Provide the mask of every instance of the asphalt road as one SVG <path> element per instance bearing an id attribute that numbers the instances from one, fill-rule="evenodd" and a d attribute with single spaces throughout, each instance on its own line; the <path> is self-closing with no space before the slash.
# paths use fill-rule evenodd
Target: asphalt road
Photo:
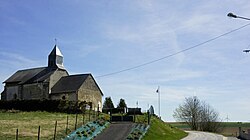
<path id="1" fill-rule="evenodd" d="M 130 132 L 134 124 L 130 122 L 117 122 L 115 123 L 111 123 L 109 127 L 107 128 L 100 134 L 95 138 L 93 139 L 96 140 L 125 140 L 128 135 Z"/>
<path id="2" fill-rule="evenodd" d="M 238 140 L 237 138 L 229 137 L 225 137 L 221 135 L 212 133 L 205 132 L 193 131 L 186 131 L 190 134 L 188 136 L 182 139 L 183 140 Z"/>

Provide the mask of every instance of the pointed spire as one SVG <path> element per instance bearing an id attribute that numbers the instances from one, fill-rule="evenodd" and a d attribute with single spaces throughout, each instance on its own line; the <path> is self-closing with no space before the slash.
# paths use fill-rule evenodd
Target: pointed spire
<path id="1" fill-rule="evenodd" d="M 59 48 L 55 45 L 55 46 L 53 50 L 55 49 L 55 54 L 59 56 L 62 56 L 63 58 L 63 56 Z"/>
<path id="2" fill-rule="evenodd" d="M 65 69 L 63 65 L 63 56 L 60 50 L 57 46 L 56 44 L 53 49 L 49 55 L 48 58 L 48 67 L 52 68 L 56 68 Z"/>

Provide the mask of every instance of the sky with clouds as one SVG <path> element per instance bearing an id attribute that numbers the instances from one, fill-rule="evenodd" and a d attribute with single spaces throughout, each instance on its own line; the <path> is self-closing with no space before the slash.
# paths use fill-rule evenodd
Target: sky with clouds
<path id="1" fill-rule="evenodd" d="M 230 12 L 243 16 L 250 17 L 250 0 L 226 0 L 222 1 L 216 0 L 205 1 L 195 0 L 191 1 L 185 0 L 111 0 L 89 1 L 73 0 L 69 1 L 63 0 L 13 0 L 5 1 L 1 0 L 0 5 L 0 78 L 2 82 L 18 70 L 23 69 L 47 66 L 47 57 L 55 44 L 54 38 L 57 38 L 57 43 L 64 56 L 64 65 L 70 74 L 87 73 L 92 73 L 102 90 L 105 97 L 111 96 L 116 106 L 120 98 L 124 98 L 129 107 L 136 107 L 137 100 L 142 110 L 146 110 L 152 104 L 158 114 L 158 100 L 156 90 L 160 85 L 161 103 L 161 116 L 166 121 L 174 121 L 173 111 L 184 101 L 185 97 L 195 96 L 208 103 L 219 112 L 222 119 L 229 117 L 230 121 L 250 121 L 250 93 L 250 54 L 246 54 L 241 51 L 250 47 L 250 26 L 248 26 L 195 48 L 141 67 L 120 73 L 104 77 L 100 76 L 137 66 L 155 60 L 171 55 L 248 24 L 248 20 L 234 19 L 225 16 Z M 4 84 L 1 85 L 0 90 L 3 91 Z"/>

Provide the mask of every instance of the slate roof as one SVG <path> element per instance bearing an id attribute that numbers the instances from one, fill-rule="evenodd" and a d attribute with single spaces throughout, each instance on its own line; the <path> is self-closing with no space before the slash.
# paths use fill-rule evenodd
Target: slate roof
<path id="1" fill-rule="evenodd" d="M 74 75 L 66 76 L 62 77 L 52 88 L 51 91 L 52 95 L 54 93 L 73 92 L 74 92 L 78 90 L 85 81 L 89 75 L 90 76 L 93 78 L 94 82 L 95 81 L 92 75 L 90 74 L 80 74 L 78 75 Z M 101 92 L 102 96 L 103 94 L 101 90 L 97 84 L 98 83 L 95 83 L 98 88 Z"/>
<path id="2" fill-rule="evenodd" d="M 4 83 L 9 83 L 24 84 L 40 82 L 42 82 L 49 78 L 51 74 L 53 74 L 56 70 L 57 69 L 53 69 L 46 67 L 42 67 L 40 68 L 35 68 L 31 69 L 19 70 L 11 76 L 11 77 L 4 81 Z"/>
<path id="3" fill-rule="evenodd" d="M 46 67 L 42 67 L 40 68 L 35 68 L 31 69 L 19 70 L 6 80 L 5 79 L 4 83 L 15 83 L 22 84 L 26 82 L 41 72 L 46 69 Z"/>

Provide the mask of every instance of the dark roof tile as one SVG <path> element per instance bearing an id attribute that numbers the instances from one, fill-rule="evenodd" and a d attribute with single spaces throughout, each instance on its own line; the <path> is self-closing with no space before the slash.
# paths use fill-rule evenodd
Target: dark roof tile
<path id="1" fill-rule="evenodd" d="M 101 90 L 91 74 L 80 74 L 78 75 L 73 75 L 62 77 L 52 88 L 51 92 L 52 94 L 55 93 L 71 92 L 75 92 L 76 91 L 80 88 L 87 78 L 89 76 L 91 76 L 91 79 L 92 77 L 97 87 L 100 91 L 102 96 L 103 96 L 103 94 Z"/>
<path id="2" fill-rule="evenodd" d="M 60 79 L 52 88 L 51 94 L 52 93 L 57 93 L 66 92 L 77 91 L 87 78 L 90 74 L 82 74 L 78 75 L 75 75 L 65 76 Z"/>
<path id="3" fill-rule="evenodd" d="M 37 68 L 22 70 L 20 70 L 15 73 L 10 77 L 6 80 L 5 79 L 4 83 L 16 83 L 20 84 L 24 83 L 32 78 L 47 68 L 45 67 L 40 67 L 42 68 Z"/>

